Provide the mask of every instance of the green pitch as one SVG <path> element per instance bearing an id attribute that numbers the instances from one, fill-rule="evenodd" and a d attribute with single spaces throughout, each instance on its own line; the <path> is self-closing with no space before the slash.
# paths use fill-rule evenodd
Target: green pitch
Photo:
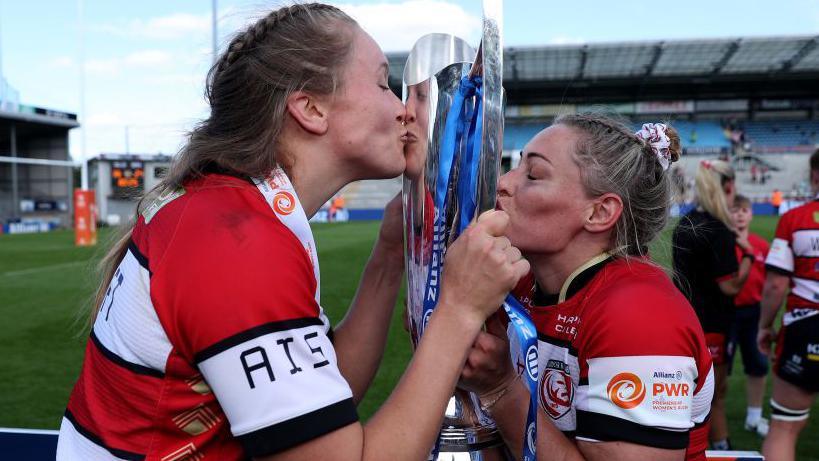
<path id="1" fill-rule="evenodd" d="M 83 329 L 87 310 L 97 282 L 94 265 L 104 249 L 74 248 L 72 232 L 55 232 L 47 234 L 21 235 L 0 235 L 0 316 L 5 319 L 0 325 L 0 426 L 57 429 L 70 392 L 79 372 L 86 340 Z M 378 231 L 378 224 L 373 221 L 313 226 L 320 255 L 322 275 L 322 304 L 335 324 L 341 319 L 355 292 L 357 282 Z M 397 308 L 392 322 L 390 336 L 382 365 L 370 390 L 360 407 L 362 418 L 368 418 L 385 399 L 399 378 L 410 357 L 409 339 L 403 329 L 400 317 L 401 310 Z M 728 415 L 732 442 L 737 449 L 760 449 L 760 439 L 742 429 L 745 413 L 744 379 L 739 362 L 731 379 L 728 397 Z M 799 446 L 799 459 L 819 460 L 819 402 L 813 406 L 811 425 L 806 429 Z M 776 218 L 758 216 L 753 223 L 753 231 L 770 240 L 774 233 Z M 654 245 L 652 252 L 657 261 L 667 266 L 670 254 L 670 244 L 667 231 Z M 112 239 L 110 232 L 102 231 L 101 242 Z"/>

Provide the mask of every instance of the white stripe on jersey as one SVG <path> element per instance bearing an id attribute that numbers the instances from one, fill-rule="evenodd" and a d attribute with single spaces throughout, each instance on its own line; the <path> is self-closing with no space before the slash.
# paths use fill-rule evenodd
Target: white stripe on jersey
<path id="1" fill-rule="evenodd" d="M 150 278 L 148 270 L 143 267 L 129 248 L 116 271 L 100 307 L 93 329 L 94 333 L 104 347 L 125 361 L 164 372 L 172 346 L 158 318 L 149 294 Z"/>
<path id="2" fill-rule="evenodd" d="M 799 308 L 786 312 L 783 316 L 782 321 L 782 325 L 786 327 L 797 321 L 805 319 L 819 314 L 819 310 L 808 308 Z"/>
<path id="3" fill-rule="evenodd" d="M 819 303 L 819 281 L 818 281 L 792 276 L 793 286 L 791 293 L 809 301 L 815 303 Z"/>
<path id="4" fill-rule="evenodd" d="M 60 428 L 60 435 L 58 439 L 56 458 L 57 461 L 83 461 L 87 460 L 104 461 L 128 461 L 113 455 L 107 450 L 88 439 L 76 430 L 74 426 L 67 418 L 63 417 Z"/>
<path id="5" fill-rule="evenodd" d="M 602 357 L 588 359 L 588 411 L 615 417 L 645 426 L 680 431 L 686 430 L 694 426 L 693 399 L 696 378 L 698 374 L 696 362 L 693 357 L 679 356 L 625 356 L 623 357 Z"/>
<path id="6" fill-rule="evenodd" d="M 312 324 L 272 332 L 253 337 L 204 359 L 198 366 L 206 380 L 214 392 L 229 421 L 234 436 L 239 436 L 301 416 L 351 398 L 352 391 L 338 369 L 335 352 L 323 325 Z"/>
<path id="7" fill-rule="evenodd" d="M 793 254 L 798 257 L 819 257 L 819 229 L 804 229 L 794 231 L 792 235 L 793 245 Z"/>
<path id="8" fill-rule="evenodd" d="M 692 404 L 692 413 L 691 418 L 694 423 L 699 424 L 703 422 L 709 415 L 715 386 L 714 369 L 712 365 L 700 390 L 694 394 Z"/>
<path id="9" fill-rule="evenodd" d="M 576 416 L 577 409 L 584 409 L 582 399 L 586 386 L 578 386 L 580 375 L 580 369 L 577 357 L 570 354 L 568 348 L 538 340 L 538 396 L 539 410 L 544 411 L 558 429 L 562 431 L 575 431 L 577 427 Z M 525 363 L 521 358 L 517 358 L 521 363 Z"/>
<path id="10" fill-rule="evenodd" d="M 766 264 L 773 266 L 788 272 L 794 272 L 794 257 L 788 242 L 785 239 L 775 238 L 772 242 L 768 255 L 766 259 Z"/>

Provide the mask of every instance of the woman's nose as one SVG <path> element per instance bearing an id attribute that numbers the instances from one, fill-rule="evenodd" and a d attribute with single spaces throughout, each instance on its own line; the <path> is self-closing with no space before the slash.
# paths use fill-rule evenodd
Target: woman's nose
<path id="1" fill-rule="evenodd" d="M 498 196 L 512 196 L 512 175 L 515 170 L 511 170 L 500 177 L 498 183 L 497 192 Z"/>
<path id="2" fill-rule="evenodd" d="M 416 121 L 416 115 L 415 104 L 411 98 L 409 98 L 406 104 L 405 111 L 405 120 L 407 124 L 412 123 Z"/>

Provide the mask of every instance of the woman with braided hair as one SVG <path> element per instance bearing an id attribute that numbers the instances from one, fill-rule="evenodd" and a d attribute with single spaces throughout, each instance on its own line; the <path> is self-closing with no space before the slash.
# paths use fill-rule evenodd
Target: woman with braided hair
<path id="1" fill-rule="evenodd" d="M 705 460 L 706 422 L 713 389 L 713 372 L 703 334 L 693 310 L 663 270 L 648 258 L 648 245 L 666 225 L 671 199 L 668 166 L 679 157 L 679 139 L 674 129 L 664 124 L 646 124 L 635 134 L 614 119 L 595 114 L 562 116 L 525 145 L 520 165 L 499 179 L 497 208 L 508 212 L 511 221 L 506 235 L 530 263 L 532 271 L 512 292 L 532 318 L 538 333 L 537 437 L 536 442 L 537 460 Z M 510 361 L 503 321 L 489 321 L 489 328 L 478 336 L 463 371 L 461 385 L 479 394 L 482 406 L 494 417 L 510 449 L 521 453 L 530 395 L 518 376 L 527 366 L 520 356 Z"/>
<path id="2" fill-rule="evenodd" d="M 378 45 L 344 12 L 324 4 L 299 4 L 275 10 L 235 37 L 208 75 L 209 116 L 194 129 L 167 177 L 139 207 L 135 222 L 106 258 L 104 275 L 91 317 L 92 325 L 84 363 L 61 425 L 57 460 L 321 460 L 422 460 L 429 454 L 470 345 L 485 321 L 529 266 L 501 235 L 509 221 L 504 212 L 487 212 L 450 248 L 438 306 L 404 376 L 385 405 L 365 424 L 359 423 L 356 409 L 378 368 L 402 276 L 401 204 L 397 199 L 387 206 L 383 223 L 355 297 L 344 320 L 333 330 L 320 305 L 319 265 L 308 218 L 345 185 L 358 179 L 395 177 L 404 170 L 405 109 L 387 85 L 388 63 Z"/>

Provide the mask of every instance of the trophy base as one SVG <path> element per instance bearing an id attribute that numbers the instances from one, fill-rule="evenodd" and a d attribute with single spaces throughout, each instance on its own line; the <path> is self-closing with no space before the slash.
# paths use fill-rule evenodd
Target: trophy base
<path id="1" fill-rule="evenodd" d="M 514 458 L 506 447 L 497 428 L 492 420 L 482 413 L 475 397 L 467 392 L 457 389 L 449 403 L 441 431 L 438 440 L 438 454 L 430 461 L 514 461 Z"/>

